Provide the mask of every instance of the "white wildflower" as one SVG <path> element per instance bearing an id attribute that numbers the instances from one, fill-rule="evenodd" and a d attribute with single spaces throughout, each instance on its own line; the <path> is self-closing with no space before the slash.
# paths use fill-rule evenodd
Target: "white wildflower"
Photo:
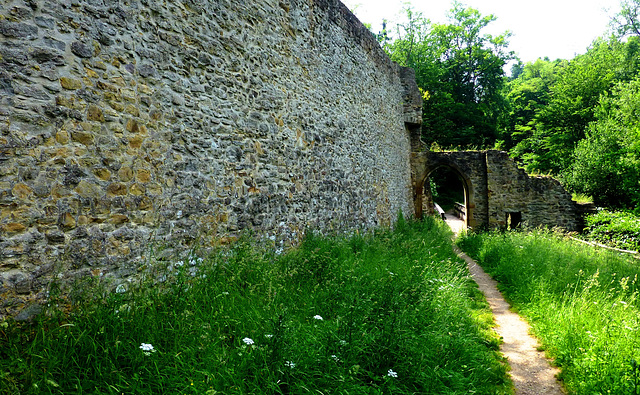
<path id="1" fill-rule="evenodd" d="M 323 318 L 319 315 L 315 315 L 313 318 L 317 320 L 323 320 Z"/>
<path id="2" fill-rule="evenodd" d="M 387 375 L 387 376 L 395 378 L 399 377 L 398 376 L 397 372 L 396 372 L 391 369 L 389 369 Z"/>
<path id="3" fill-rule="evenodd" d="M 246 337 L 241 340 L 247 345 L 253 345 L 254 343 L 254 341 L 250 338 Z"/>
<path id="4" fill-rule="evenodd" d="M 290 361 L 286 361 L 285 363 L 285 367 L 286 366 L 292 369 L 295 368 L 296 364 L 295 363 Z"/>
<path id="5" fill-rule="evenodd" d="M 140 343 L 142 344 L 138 347 L 143 351 L 144 355 L 149 356 L 151 353 L 156 352 L 156 351 L 153 346 L 153 345 L 146 343 Z"/>

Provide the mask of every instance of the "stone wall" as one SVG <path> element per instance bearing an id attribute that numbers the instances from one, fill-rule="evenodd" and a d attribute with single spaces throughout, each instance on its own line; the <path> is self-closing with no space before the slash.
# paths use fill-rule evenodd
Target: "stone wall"
<path id="1" fill-rule="evenodd" d="M 521 220 L 522 224 L 531 227 L 545 226 L 550 227 L 558 227 L 571 231 L 580 230 L 581 215 L 571 196 L 558 181 L 550 177 L 528 176 L 509 156 L 506 152 L 494 150 L 482 151 L 434 152 L 413 152 L 411 161 L 415 204 L 414 208 L 416 216 L 420 216 L 426 211 L 423 203 L 432 204 L 430 192 L 425 186 L 425 181 L 434 170 L 443 167 L 453 170 L 460 178 L 465 190 L 466 222 L 469 227 L 480 227 L 503 228 L 507 226 L 507 213 L 515 213 Z"/>
<path id="2" fill-rule="evenodd" d="M 47 297 L 47 286 L 54 277 L 66 282 L 83 275 L 110 278 L 116 283 L 135 274 L 150 255 L 150 246 L 168 244 L 185 249 L 197 239 L 204 247 L 232 241 L 242 230 L 251 229 L 278 248 L 296 241 L 307 228 L 342 230 L 389 225 L 401 209 L 408 216 L 413 210 L 409 161 L 409 124 L 421 124 L 419 96 L 412 74 L 391 62 L 365 27 L 338 0 L 179 0 L 164 2 L 145 0 L 4 0 L 0 7 L 0 317 Z"/>
<path id="3" fill-rule="evenodd" d="M 555 178 L 544 176 L 528 176 L 523 169 L 518 168 L 515 162 L 511 160 L 506 152 L 500 151 L 487 151 L 486 158 L 487 167 L 489 219 L 489 226 L 494 227 L 506 227 L 507 212 L 521 213 L 523 224 L 533 227 L 542 226 L 557 227 L 572 231 L 579 230 L 580 215 L 577 210 L 577 206 L 572 197 Z"/>
<path id="4" fill-rule="evenodd" d="M 460 151 L 438 152 L 427 151 L 412 153 L 413 174 L 417 191 L 416 196 L 422 200 L 423 206 L 426 202 L 428 206 L 423 208 L 424 214 L 433 201 L 428 185 L 424 187 L 426 179 L 432 172 L 441 167 L 453 170 L 460 178 L 461 182 L 464 186 L 464 191 L 466 203 L 466 219 L 468 227 L 476 227 L 487 223 L 488 208 L 485 151 Z M 422 213 L 416 213 L 418 217 Z"/>

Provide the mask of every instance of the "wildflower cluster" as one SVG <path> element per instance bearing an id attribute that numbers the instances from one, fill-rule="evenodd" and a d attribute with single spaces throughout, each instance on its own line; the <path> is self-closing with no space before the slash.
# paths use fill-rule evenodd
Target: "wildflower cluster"
<path id="1" fill-rule="evenodd" d="M 152 353 L 156 352 L 156 351 L 152 345 L 148 343 L 140 343 L 142 344 L 138 347 L 143 351 L 144 355 L 148 356 Z"/>

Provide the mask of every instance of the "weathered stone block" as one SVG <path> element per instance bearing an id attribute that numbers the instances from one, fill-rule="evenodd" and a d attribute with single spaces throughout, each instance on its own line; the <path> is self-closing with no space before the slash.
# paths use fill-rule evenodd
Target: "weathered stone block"
<path id="1" fill-rule="evenodd" d="M 68 212 L 64 212 L 66 213 L 61 214 L 58 220 L 58 225 L 64 230 L 70 230 L 76 227 L 76 221 L 72 214 Z"/>
<path id="2" fill-rule="evenodd" d="M 27 185 L 23 183 L 17 183 L 12 189 L 12 195 L 17 198 L 22 200 L 26 200 L 27 199 L 33 194 L 33 190 Z"/>
<path id="3" fill-rule="evenodd" d="M 61 244 L 65 242 L 65 234 L 61 231 L 57 229 L 53 229 L 53 230 L 48 231 L 44 234 L 47 240 L 50 244 Z"/>
<path id="4" fill-rule="evenodd" d="M 86 145 L 92 145 L 94 140 L 94 137 L 92 133 L 82 132 L 84 131 L 73 131 L 71 134 L 71 138 L 72 140 L 80 143 Z"/>
<path id="5" fill-rule="evenodd" d="M 80 79 L 76 79 L 68 77 L 61 77 L 60 79 L 60 83 L 63 88 L 69 90 L 77 90 L 82 88 L 82 82 Z M 64 104 L 60 103 L 58 104 L 62 105 Z"/>
<path id="6" fill-rule="evenodd" d="M 111 183 L 107 188 L 107 195 L 108 197 L 119 196 L 123 196 L 127 194 L 128 190 L 126 185 L 121 183 Z"/>
<path id="7" fill-rule="evenodd" d="M 116 225 L 120 225 L 124 223 L 129 222 L 129 218 L 125 215 L 119 214 L 115 214 L 111 216 L 109 220 L 109 223 Z"/>
<path id="8" fill-rule="evenodd" d="M 26 230 L 26 226 L 20 223 L 9 223 L 2 226 L 3 231 L 9 233 L 15 234 L 16 233 L 20 233 Z"/>
<path id="9" fill-rule="evenodd" d="M 104 193 L 102 188 L 98 185 L 97 185 L 85 180 L 81 180 L 74 190 L 82 197 L 87 198 L 97 198 L 101 197 Z"/>
<path id="10" fill-rule="evenodd" d="M 92 121 L 105 122 L 105 118 L 102 109 L 98 106 L 92 104 L 88 106 L 87 111 L 87 120 Z"/>
<path id="11" fill-rule="evenodd" d="M 93 45 L 89 44 L 79 41 L 75 41 L 71 43 L 71 49 L 72 53 L 81 58 L 90 58 L 94 56 L 94 49 Z"/>
<path id="12" fill-rule="evenodd" d="M 108 169 L 104 168 L 99 168 L 94 170 L 94 174 L 100 179 L 104 181 L 107 181 L 111 179 L 111 173 Z"/>
<path id="13" fill-rule="evenodd" d="M 0 19 L 0 33 L 6 37 L 13 38 L 18 38 L 32 40 L 36 39 L 38 36 L 38 27 L 26 23 L 20 22 L 12 22 L 5 19 Z"/>

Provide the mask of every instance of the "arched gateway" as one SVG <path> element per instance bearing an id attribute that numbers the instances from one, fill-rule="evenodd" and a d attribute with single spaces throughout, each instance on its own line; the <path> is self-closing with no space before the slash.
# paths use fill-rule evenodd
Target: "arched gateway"
<path id="1" fill-rule="evenodd" d="M 576 204 L 568 193 L 558 181 L 550 177 L 530 177 L 510 158 L 506 152 L 494 150 L 485 151 L 467 151 L 445 152 L 415 151 L 411 153 L 412 182 L 416 218 L 421 218 L 432 205 L 429 191 L 424 185 L 432 172 L 441 167 L 446 167 L 457 173 L 464 187 L 464 219 L 467 226 L 474 228 L 484 226 L 495 228 L 521 223 L 534 227 L 539 226 L 560 227 L 570 231 L 579 230 L 579 216 Z"/>

